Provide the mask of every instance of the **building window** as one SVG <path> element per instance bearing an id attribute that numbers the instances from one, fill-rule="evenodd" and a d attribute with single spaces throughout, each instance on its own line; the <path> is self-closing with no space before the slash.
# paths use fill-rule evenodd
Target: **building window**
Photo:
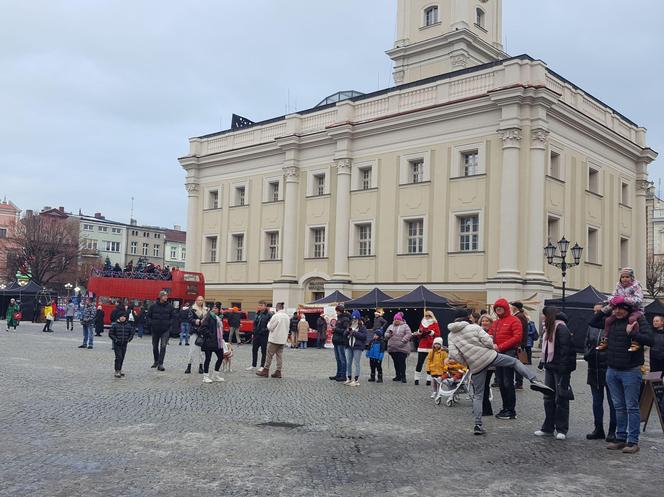
<path id="1" fill-rule="evenodd" d="M 415 184 L 420 183 L 424 181 L 424 163 L 423 159 L 418 159 L 416 160 L 412 160 L 408 162 L 409 168 L 409 177 L 410 183 Z"/>
<path id="2" fill-rule="evenodd" d="M 311 253 L 313 258 L 325 258 L 325 227 L 318 227 L 316 228 L 311 228 L 311 245 L 312 250 Z"/>
<path id="3" fill-rule="evenodd" d="M 98 231 L 101 232 L 108 232 L 108 227 L 104 226 L 98 226 Z"/>
<path id="4" fill-rule="evenodd" d="M 211 237 L 206 237 L 206 247 L 207 261 L 212 263 L 217 262 L 217 239 L 216 235 Z"/>
<path id="5" fill-rule="evenodd" d="M 159 239 L 161 238 L 161 234 L 159 233 L 155 233 L 154 236 L 155 239 Z"/>
<path id="6" fill-rule="evenodd" d="M 137 255 L 137 243 L 136 241 L 132 241 L 130 245 L 130 254 L 133 255 Z"/>
<path id="7" fill-rule="evenodd" d="M 236 262 L 244 261 L 244 234 L 233 234 L 232 237 L 232 249 L 233 251 L 232 256 L 232 260 Z"/>
<path id="8" fill-rule="evenodd" d="M 630 267 L 629 254 L 629 239 L 627 238 L 621 237 L 620 242 L 620 264 L 621 268 Z"/>
<path id="9" fill-rule="evenodd" d="M 409 254 L 420 254 L 424 252 L 424 224 L 423 219 L 406 220 L 406 252 Z"/>
<path id="10" fill-rule="evenodd" d="M 7 229 L 5 228 L 0 228 L 0 238 L 7 238 Z"/>
<path id="11" fill-rule="evenodd" d="M 267 260 L 279 260 L 279 232 L 275 231 L 266 232 L 265 237 L 265 241 L 266 245 L 265 250 L 265 256 Z"/>
<path id="12" fill-rule="evenodd" d="M 590 166 L 589 165 L 588 172 L 588 190 L 593 193 L 600 194 L 600 171 Z"/>
<path id="13" fill-rule="evenodd" d="M 313 192 L 312 192 L 314 196 L 321 196 L 325 194 L 325 184 L 326 176 L 323 172 L 322 174 L 315 174 L 313 178 Z"/>
<path id="14" fill-rule="evenodd" d="M 238 186 L 236 187 L 235 188 L 235 206 L 245 206 L 246 204 L 246 187 L 244 186 Z"/>
<path id="15" fill-rule="evenodd" d="M 89 224 L 83 224 L 83 230 L 86 231 L 93 231 L 93 225 Z"/>
<path id="16" fill-rule="evenodd" d="M 432 6 L 424 10 L 424 26 L 431 26 L 439 22 L 439 10 L 437 6 Z"/>
<path id="17" fill-rule="evenodd" d="M 133 235 L 131 236 L 138 236 L 139 234 L 140 233 L 136 230 L 132 230 L 131 234 Z"/>
<path id="18" fill-rule="evenodd" d="M 459 236 L 459 251 L 465 252 L 479 251 L 479 215 L 471 215 L 469 216 L 458 216 Z"/>
<path id="19" fill-rule="evenodd" d="M 119 253 L 120 251 L 120 243 L 118 242 L 109 241 L 105 241 L 105 250 L 109 252 L 114 252 Z"/>
<path id="20" fill-rule="evenodd" d="M 476 25 L 482 28 L 485 29 L 486 16 L 484 11 L 480 8 L 476 8 Z"/>
<path id="21" fill-rule="evenodd" d="M 364 223 L 360 224 L 355 225 L 357 245 L 356 250 L 357 256 L 368 256 L 372 255 L 372 227 L 371 223 Z"/>
<path id="22" fill-rule="evenodd" d="M 548 241 L 557 246 L 557 243 L 560 238 L 560 219 L 556 217 L 552 216 L 548 216 L 547 223 L 547 235 Z"/>
<path id="23" fill-rule="evenodd" d="M 621 182 L 621 203 L 626 206 L 630 206 L 631 204 L 629 194 L 629 184 L 625 182 Z"/>
<path id="24" fill-rule="evenodd" d="M 175 260 L 177 257 L 177 248 L 175 247 L 171 247 L 170 250 L 170 256 L 171 260 Z"/>
<path id="25" fill-rule="evenodd" d="M 372 167 L 364 167 L 359 169 L 359 183 L 358 188 L 361 190 L 367 190 L 372 188 Z"/>
<path id="26" fill-rule="evenodd" d="M 218 209 L 219 207 L 219 191 L 217 190 L 213 190 L 208 192 L 208 209 Z"/>
<path id="27" fill-rule="evenodd" d="M 161 245 L 155 244 L 153 246 L 153 256 L 156 257 L 160 257 L 160 246 Z"/>
<path id="28" fill-rule="evenodd" d="M 599 263 L 599 230 L 595 228 L 588 227 L 587 234 L 587 247 L 586 251 L 587 255 L 587 262 L 592 263 Z"/>
<path id="29" fill-rule="evenodd" d="M 279 186 L 280 186 L 278 181 L 273 181 L 275 182 L 270 182 L 268 185 L 268 201 L 273 202 L 278 202 L 280 199 L 280 190 Z"/>
<path id="30" fill-rule="evenodd" d="M 181 250 L 181 259 L 183 262 L 186 258 L 186 251 L 185 247 L 182 247 Z"/>
<path id="31" fill-rule="evenodd" d="M 148 256 L 149 252 L 149 244 L 147 243 L 143 243 L 142 246 L 142 255 L 144 256 Z"/>
<path id="32" fill-rule="evenodd" d="M 145 238 L 149 238 L 150 234 L 149 232 L 143 232 L 143 237 Z"/>
<path id="33" fill-rule="evenodd" d="M 88 250 L 97 250 L 98 246 L 98 242 L 97 240 L 93 240 L 87 239 L 84 243 L 84 248 Z"/>
<path id="34" fill-rule="evenodd" d="M 462 153 L 463 167 L 463 176 L 473 176 L 478 174 L 479 170 L 479 154 L 477 150 Z"/>
<path id="35" fill-rule="evenodd" d="M 550 160 L 549 175 L 554 178 L 558 179 L 562 179 L 561 161 L 561 157 L 559 153 L 552 151 L 550 154 Z"/>
<path id="36" fill-rule="evenodd" d="M 119 228 L 112 228 L 111 232 L 115 234 L 119 234 L 121 233 L 121 229 Z"/>

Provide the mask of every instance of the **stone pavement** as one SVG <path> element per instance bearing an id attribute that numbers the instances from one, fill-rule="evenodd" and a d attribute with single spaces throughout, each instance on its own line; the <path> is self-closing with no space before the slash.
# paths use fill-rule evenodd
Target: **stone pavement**
<path id="1" fill-rule="evenodd" d="M 380 385 L 366 383 L 366 369 L 360 388 L 346 387 L 326 379 L 334 369 L 333 353 L 328 350 L 287 350 L 283 380 L 262 379 L 244 370 L 251 350 L 247 345 L 236 349 L 232 373 L 225 374 L 226 383 L 203 385 L 199 374 L 183 375 L 187 348 L 172 340 L 168 349 L 164 374 L 151 369 L 150 337 L 130 343 L 125 364 L 126 380 L 113 378 L 113 354 L 106 336 L 95 341 L 95 350 L 78 350 L 82 329 L 67 333 L 62 322 L 55 323 L 55 334 L 42 334 L 36 325 L 23 324 L 17 333 L 0 332 L 0 496 L 60 497 L 137 496 L 345 496 L 457 496 L 646 496 L 661 494 L 664 440 L 655 418 L 642 440 L 642 453 L 632 456 L 608 452 L 604 443 L 585 441 L 592 418 L 583 362 L 572 379 L 577 399 L 572 405 L 570 437 L 564 442 L 533 437 L 543 418 L 541 395 L 528 390 L 518 393 L 519 418 L 514 421 L 486 420 L 487 437 L 473 437 L 469 402 L 452 407 L 432 405 L 427 386 L 415 387 L 412 382 L 413 358 L 408 359 L 409 385 L 387 383 Z"/>

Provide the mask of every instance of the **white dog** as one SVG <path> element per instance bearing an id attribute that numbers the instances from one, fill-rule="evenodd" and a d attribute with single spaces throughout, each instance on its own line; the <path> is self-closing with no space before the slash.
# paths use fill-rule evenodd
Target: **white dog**
<path id="1" fill-rule="evenodd" d="M 221 367 L 221 371 L 224 372 L 232 373 L 233 371 L 231 367 L 231 363 L 233 354 L 232 344 L 226 342 L 224 349 L 224 356 Z"/>

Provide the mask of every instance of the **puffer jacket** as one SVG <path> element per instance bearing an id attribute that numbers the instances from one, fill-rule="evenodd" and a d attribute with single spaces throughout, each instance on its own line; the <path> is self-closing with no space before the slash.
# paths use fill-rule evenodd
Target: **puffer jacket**
<path id="1" fill-rule="evenodd" d="M 187 320 L 190 325 L 190 335 L 204 335 L 207 324 L 204 320 L 209 314 L 209 310 L 206 306 L 205 309 L 201 317 L 195 312 L 195 306 L 193 306 L 188 309 Z M 200 319 L 200 324 L 198 325 L 195 323 Z"/>
<path id="2" fill-rule="evenodd" d="M 199 335 L 203 337 L 204 340 L 200 350 L 207 351 L 218 351 L 222 349 L 219 343 L 218 328 L 221 324 L 217 317 L 210 311 L 203 319 L 200 326 L 198 328 Z"/>
<path id="3" fill-rule="evenodd" d="M 639 330 L 637 333 L 627 334 L 628 318 L 620 319 L 613 322 L 608 330 L 608 334 L 607 363 L 609 368 L 620 370 L 628 370 L 638 368 L 644 364 L 644 345 L 653 346 L 653 335 L 652 330 L 645 318 L 641 316 L 638 320 Z M 608 315 L 603 312 L 598 312 L 590 322 L 590 326 L 603 329 Z M 640 344 L 641 348 L 635 352 L 628 352 L 632 339 Z"/>
<path id="4" fill-rule="evenodd" d="M 148 308 L 147 319 L 148 326 L 152 334 L 156 334 L 160 335 L 172 329 L 176 320 L 176 314 L 172 304 L 168 301 L 164 303 L 157 301 Z"/>
<path id="5" fill-rule="evenodd" d="M 498 353 L 493 348 L 494 344 L 490 335 L 479 326 L 463 321 L 452 323 L 448 325 L 449 335 L 449 358 L 455 361 L 466 365 L 473 374 L 480 372 L 487 368 L 496 358 Z"/>
<path id="6" fill-rule="evenodd" d="M 343 312 L 337 316 L 336 323 L 333 332 L 332 339 L 333 345 L 345 345 L 344 335 L 350 326 L 351 320 L 350 316 L 347 312 Z"/>
<path id="7" fill-rule="evenodd" d="M 385 332 L 387 325 L 387 321 L 383 316 L 379 316 L 374 318 L 372 330 L 374 333 L 381 328 L 383 332 Z"/>
<path id="8" fill-rule="evenodd" d="M 391 324 L 384 335 L 388 339 L 387 350 L 390 353 L 404 353 L 409 354 L 411 350 L 410 345 L 412 334 L 410 327 L 405 323 L 398 325 Z"/>
<path id="9" fill-rule="evenodd" d="M 367 342 L 368 334 L 366 327 L 364 325 L 360 325 L 356 330 L 349 328 L 345 333 L 345 347 L 349 348 L 353 348 L 355 350 L 364 350 L 366 346 Z"/>
<path id="10" fill-rule="evenodd" d="M 505 353 L 514 356 L 517 348 L 521 345 L 523 337 L 523 329 L 521 321 L 516 317 L 511 314 L 510 306 L 508 301 L 504 299 L 498 299 L 494 305 L 494 309 L 500 307 L 504 309 L 503 317 L 495 320 L 491 329 L 494 337 L 494 341 L 500 353 Z"/>
<path id="11" fill-rule="evenodd" d="M 95 322 L 96 314 L 97 309 L 94 304 L 89 304 L 84 307 L 81 318 L 81 323 L 85 325 L 91 325 Z"/>
<path id="12" fill-rule="evenodd" d="M 253 337 L 262 337 L 267 338 L 269 334 L 268 324 L 271 319 L 273 315 L 267 310 L 257 313 L 253 325 Z"/>
<path id="13" fill-rule="evenodd" d="M 664 329 L 653 329 L 653 344 L 650 349 L 650 370 L 653 372 L 660 372 L 664 371 Z"/>
<path id="14" fill-rule="evenodd" d="M 111 326 L 110 330 L 108 334 L 113 343 L 122 344 L 130 342 L 134 336 L 134 328 L 130 322 L 126 321 L 123 323 L 116 321 Z"/>
<path id="15" fill-rule="evenodd" d="M 562 375 L 570 373 L 576 369 L 576 355 L 573 340 L 573 335 L 567 326 L 567 316 L 561 313 L 557 317 L 554 344 L 554 354 L 551 361 L 547 361 L 547 348 L 549 343 L 547 337 L 547 332 L 545 331 L 542 341 L 542 360 L 545 369 Z"/>
<path id="16" fill-rule="evenodd" d="M 428 370 L 428 374 L 435 376 L 439 376 L 443 375 L 446 371 L 445 361 L 448 356 L 447 352 L 442 348 L 438 350 L 432 349 L 429 353 L 427 357 Z"/>
<path id="17" fill-rule="evenodd" d="M 606 384 L 606 372 L 608 367 L 606 350 L 600 351 L 596 349 L 600 342 L 603 335 L 603 329 L 588 326 L 584 346 L 584 360 L 588 363 L 587 384 L 596 388 L 603 388 Z"/>

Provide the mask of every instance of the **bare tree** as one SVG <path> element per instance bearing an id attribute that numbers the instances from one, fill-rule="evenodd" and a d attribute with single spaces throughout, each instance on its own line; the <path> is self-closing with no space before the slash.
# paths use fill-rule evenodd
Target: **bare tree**
<path id="1" fill-rule="evenodd" d="M 646 264 L 646 288 L 652 299 L 656 299 L 664 290 L 664 259 L 650 255 L 647 259 Z"/>
<path id="2" fill-rule="evenodd" d="M 17 223 L 13 241 L 15 252 L 8 257 L 8 270 L 11 275 L 22 267 L 29 266 L 33 281 L 42 286 L 46 285 L 51 282 L 55 283 L 65 279 L 70 278 L 78 273 L 78 259 L 80 252 L 80 245 L 78 233 L 78 223 L 72 219 L 66 219 L 45 215 L 28 215 Z"/>

